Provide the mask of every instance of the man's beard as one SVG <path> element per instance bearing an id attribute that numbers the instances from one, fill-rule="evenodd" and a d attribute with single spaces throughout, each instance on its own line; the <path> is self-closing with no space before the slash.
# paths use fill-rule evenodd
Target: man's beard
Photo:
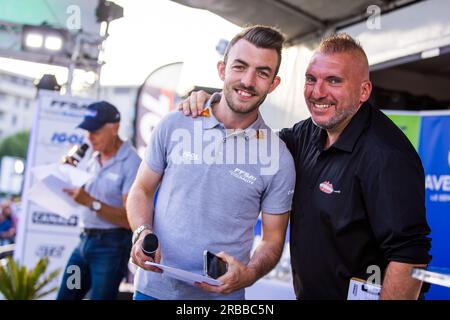
<path id="1" fill-rule="evenodd" d="M 358 106 L 357 106 L 350 109 L 341 110 L 341 112 L 337 112 L 328 122 L 324 123 L 323 122 L 319 124 L 315 121 L 313 117 L 311 117 L 312 120 L 315 125 L 322 129 L 327 130 L 331 130 L 335 128 L 346 120 L 353 117 L 357 112 L 358 110 Z"/>
<path id="2" fill-rule="evenodd" d="M 267 93 L 261 96 L 261 97 L 255 104 L 251 105 L 246 109 L 244 110 L 237 108 L 237 107 L 233 102 L 232 95 L 234 90 L 238 90 L 240 89 L 245 90 L 252 93 L 257 94 L 257 92 L 253 87 L 249 87 L 239 86 L 238 88 L 234 88 L 224 91 L 224 93 L 225 99 L 230 109 L 234 112 L 240 114 L 247 114 L 251 113 L 259 107 L 264 101 L 267 95 Z"/>

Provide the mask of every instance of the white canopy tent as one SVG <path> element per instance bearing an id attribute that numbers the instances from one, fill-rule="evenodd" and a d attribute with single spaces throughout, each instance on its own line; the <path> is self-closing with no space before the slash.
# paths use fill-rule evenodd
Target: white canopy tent
<path id="1" fill-rule="evenodd" d="M 261 24 L 277 26 L 286 36 L 288 41 L 280 71 L 282 81 L 280 86 L 269 96 L 261 110 L 269 125 L 275 128 L 287 127 L 309 116 L 303 96 L 304 73 L 313 49 L 324 35 L 335 32 L 347 32 L 361 42 L 368 55 L 375 85 L 385 86 L 390 90 L 400 90 L 428 96 L 445 101 L 450 100 L 450 93 L 444 89 L 450 87 L 450 22 L 447 15 L 450 10 L 450 2 L 443 0 L 409 1 L 373 1 L 321 0 L 317 1 L 297 0 L 228 0 L 224 1 L 214 0 L 171 0 L 185 5 L 210 11 L 238 25 Z M 390 70 L 391 66 L 401 66 L 407 69 L 406 73 Z M 425 86 L 423 82 L 423 74 L 431 80 Z M 415 65 L 403 65 L 414 60 Z"/>

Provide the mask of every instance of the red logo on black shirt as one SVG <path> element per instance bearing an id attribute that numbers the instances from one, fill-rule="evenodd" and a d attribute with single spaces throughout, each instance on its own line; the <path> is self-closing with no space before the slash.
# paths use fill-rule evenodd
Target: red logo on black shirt
<path id="1" fill-rule="evenodd" d="M 332 184 L 328 181 L 327 181 L 320 183 L 319 187 L 321 191 L 327 194 L 336 193 L 340 193 L 340 191 L 335 191 Z"/>

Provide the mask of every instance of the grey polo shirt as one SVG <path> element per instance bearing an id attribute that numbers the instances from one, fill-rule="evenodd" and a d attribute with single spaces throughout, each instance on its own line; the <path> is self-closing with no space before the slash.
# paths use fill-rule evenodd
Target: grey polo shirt
<path id="1" fill-rule="evenodd" d="M 162 253 L 162 264 L 198 273 L 203 275 L 203 250 L 209 250 L 214 253 L 225 251 L 245 264 L 249 262 L 254 235 L 253 229 L 260 211 L 270 214 L 281 214 L 290 210 L 295 180 L 295 170 L 292 157 L 285 145 L 265 124 L 261 116 L 247 129 L 237 132 L 228 132 L 214 116 L 210 107 L 209 117 L 201 117 L 194 119 L 185 116 L 180 112 L 171 113 L 162 120 L 154 130 L 146 152 L 145 161 L 149 168 L 163 176 L 154 213 L 154 230 L 159 239 Z M 187 283 L 160 274 L 139 269 L 135 281 L 137 290 L 145 294 L 161 299 L 244 299 L 244 290 L 240 290 L 226 296 L 208 293 Z"/>
<path id="2" fill-rule="evenodd" d="M 141 162 L 141 160 L 136 151 L 129 141 L 125 141 L 120 147 L 115 156 L 107 161 L 104 166 L 100 166 L 99 159 L 100 155 L 96 152 L 88 162 L 87 167 L 88 172 L 94 174 L 94 178 L 85 185 L 85 190 L 92 196 L 102 202 L 114 207 L 123 207 L 122 196 L 127 195 L 135 179 L 138 168 Z M 86 228 L 97 228 L 106 229 L 119 227 L 111 223 L 96 215 L 95 211 L 90 210 L 89 208 L 83 207 L 81 211 L 81 225 Z"/>

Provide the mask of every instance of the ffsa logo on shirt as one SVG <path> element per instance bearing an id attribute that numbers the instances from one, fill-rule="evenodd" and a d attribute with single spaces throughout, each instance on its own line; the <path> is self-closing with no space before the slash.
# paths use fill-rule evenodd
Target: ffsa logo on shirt
<path id="1" fill-rule="evenodd" d="M 245 171 L 238 168 L 233 169 L 235 170 L 230 170 L 229 173 L 236 178 L 237 178 L 245 182 L 250 184 L 254 184 L 254 183 L 257 179 L 256 177 Z"/>
<path id="2" fill-rule="evenodd" d="M 333 184 L 328 181 L 323 181 L 325 182 L 320 183 L 319 187 L 321 191 L 327 194 L 338 193 L 342 192 L 339 190 L 334 190 L 333 185 Z"/>

